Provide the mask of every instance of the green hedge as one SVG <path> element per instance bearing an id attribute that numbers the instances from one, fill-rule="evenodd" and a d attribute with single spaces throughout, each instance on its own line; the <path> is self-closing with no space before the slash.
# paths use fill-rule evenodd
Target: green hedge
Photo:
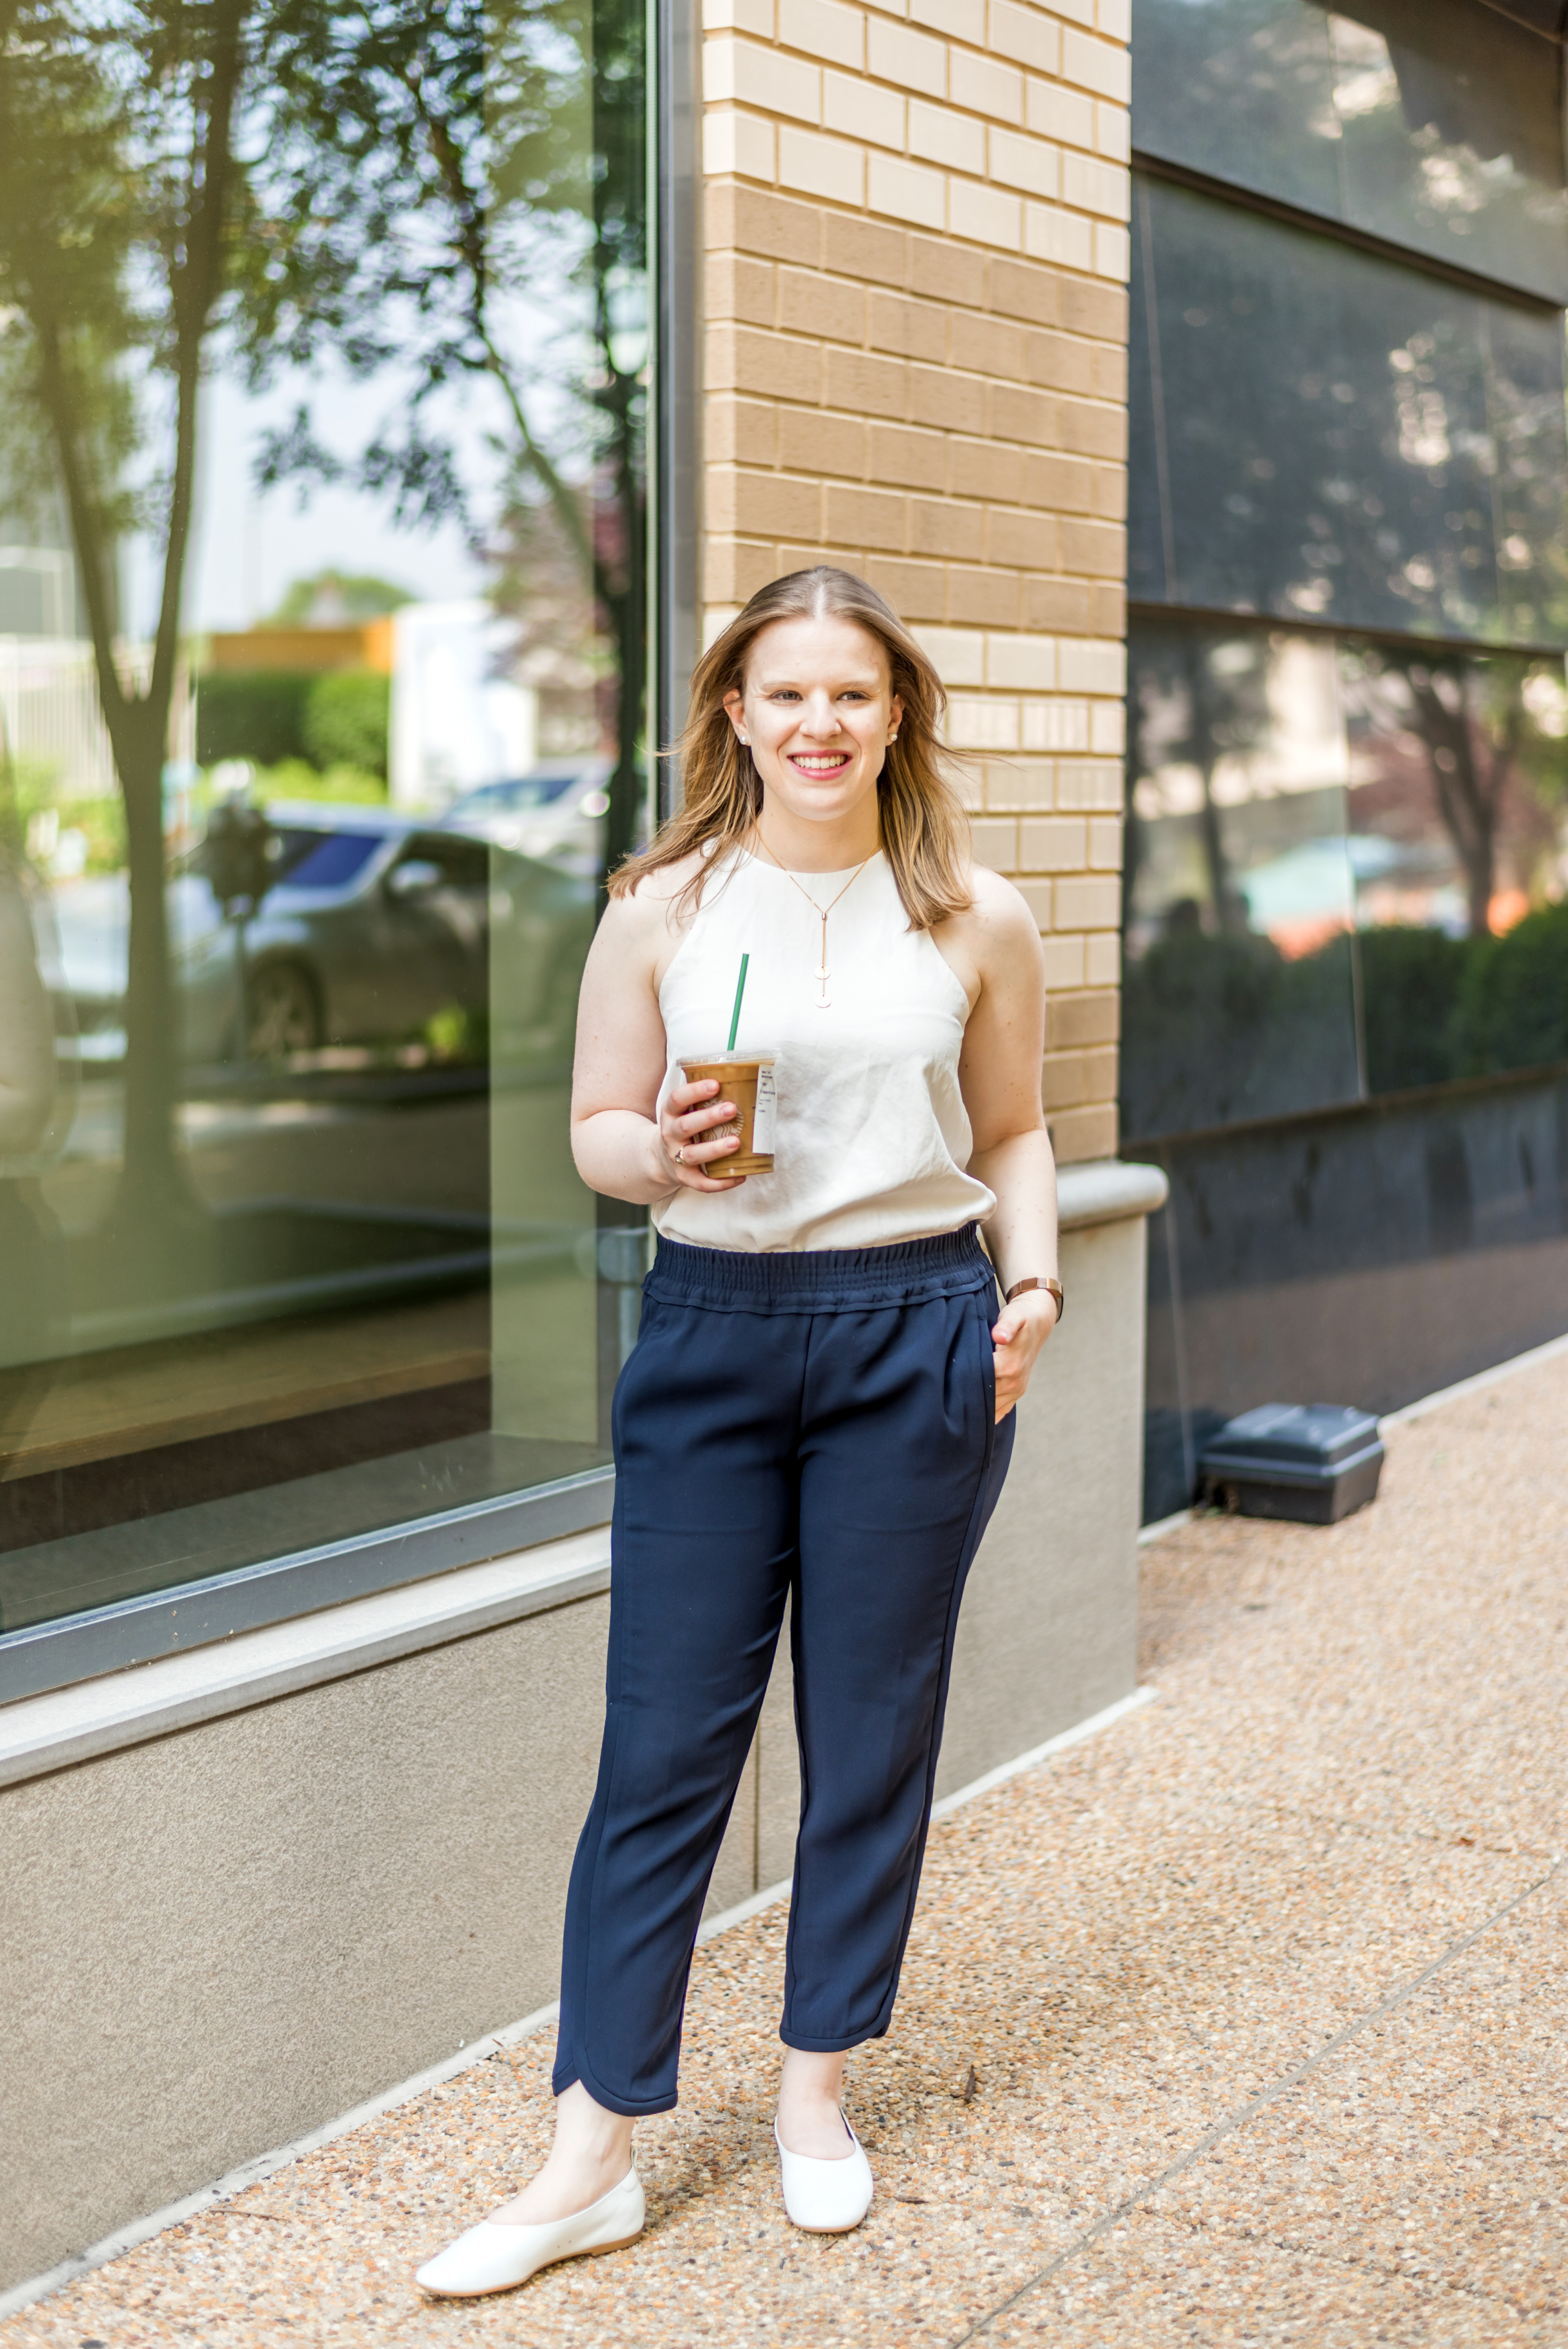
<path id="1" fill-rule="evenodd" d="M 1281 1114 L 1356 1096 L 1355 997 L 1349 938 L 1337 937 L 1315 953 L 1288 962 L 1265 936 L 1191 932 L 1162 938 L 1126 971 L 1123 998 L 1122 1097 L 1125 1130 L 1135 1138 Z M 1426 928 L 1392 926 L 1363 932 L 1357 939 L 1368 1088 L 1374 1095 L 1568 1059 L 1568 904 L 1532 913 L 1501 937 L 1457 938 Z"/>
<path id="2" fill-rule="evenodd" d="M 324 771 L 335 766 L 348 766 L 386 777 L 387 771 L 391 681 L 383 675 L 365 669 L 327 674 L 315 680 L 304 709 L 304 730 L 306 750 L 315 764 Z"/>
<path id="3" fill-rule="evenodd" d="M 1444 1081 L 1460 1073 L 1453 1031 L 1454 1016 L 1472 948 L 1470 940 L 1424 927 L 1392 926 L 1362 932 L 1359 942 L 1369 1091 L 1379 1093 Z"/>
<path id="4" fill-rule="evenodd" d="M 199 765 L 210 766 L 224 760 L 245 759 L 267 767 L 292 758 L 306 758 L 304 729 L 306 702 L 318 677 L 309 672 L 260 671 L 214 672 L 200 679 L 197 698 L 196 753 Z"/>
<path id="5" fill-rule="evenodd" d="M 223 760 L 244 759 L 265 768 L 299 759 L 322 771 L 341 764 L 386 777 L 387 770 L 390 680 L 369 670 L 312 672 L 259 671 L 216 671 L 200 679 L 197 700 L 197 761 L 205 767 Z"/>
<path id="6" fill-rule="evenodd" d="M 1451 1025 L 1453 1052 L 1460 1073 L 1478 1073 L 1526 1067 L 1568 1058 L 1568 905 L 1555 905 L 1531 914 L 1503 936 L 1470 941 Z"/>

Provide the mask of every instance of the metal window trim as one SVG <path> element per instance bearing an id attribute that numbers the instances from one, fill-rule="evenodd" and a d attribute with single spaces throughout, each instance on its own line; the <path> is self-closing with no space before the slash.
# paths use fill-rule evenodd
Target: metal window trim
<path id="1" fill-rule="evenodd" d="M 1348 644 L 1372 644 L 1417 652 L 1434 661 L 1448 657 L 1514 657 L 1531 660 L 1563 660 L 1565 642 L 1467 636 L 1440 636 L 1314 616 L 1243 609 L 1143 596 L 1128 598 L 1126 615 L 1130 630 L 1140 622 L 1163 626 L 1183 622 L 1233 635 L 1248 632 L 1337 638 Z"/>
<path id="2" fill-rule="evenodd" d="M 165 1737 L 499 1631 L 608 1593 L 611 1577 L 609 1528 L 600 1528 L 236 1635 L 224 1641 L 139 1664 L 0 1707 L 0 1789 Z"/>
<path id="3" fill-rule="evenodd" d="M 1562 315 L 1564 303 L 1540 290 L 1497 278 L 1332 215 L 1313 211 L 1241 182 L 1222 178 L 1141 147 L 1133 142 L 1129 166 L 1135 178 L 1163 181 L 1316 236 L 1448 284 L 1473 295 L 1542 316 Z"/>
<path id="4" fill-rule="evenodd" d="M 0 1703 L 6 1703 L 206 1645 L 602 1526 L 611 1518 L 614 1475 L 607 1466 L 517 1494 L 266 1560 L 249 1567 L 0 1635 Z"/>
<path id="5" fill-rule="evenodd" d="M 653 622 L 656 642 L 654 710 L 655 753 L 674 742 L 685 723 L 690 677 L 697 656 L 701 384 L 700 354 L 700 119 L 697 0 L 652 0 L 654 56 L 653 316 L 655 361 Z M 675 761 L 655 759 L 655 819 L 665 818 L 680 802 L 679 773 Z"/>

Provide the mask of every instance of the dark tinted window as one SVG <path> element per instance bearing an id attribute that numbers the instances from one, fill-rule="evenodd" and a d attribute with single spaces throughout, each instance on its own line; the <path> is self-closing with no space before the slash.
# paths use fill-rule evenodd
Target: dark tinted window
<path id="1" fill-rule="evenodd" d="M 1139 185 L 1134 250 L 1131 592 L 1135 597 L 1455 636 L 1555 641 L 1568 623 L 1558 524 L 1567 485 L 1561 318 L 1467 293 L 1452 284 L 1168 183 L 1144 179 Z"/>
<path id="2" fill-rule="evenodd" d="M 484 845 L 442 833 L 419 833 L 409 837 L 397 861 L 399 865 L 412 862 L 436 864 L 445 886 L 462 888 L 483 888 L 489 884 L 489 851 Z"/>
<path id="3" fill-rule="evenodd" d="M 1281 1114 L 1358 1096 L 1359 1083 L 1350 936 L 1354 892 L 1345 833 L 1346 763 L 1332 639 L 1146 621 L 1134 627 L 1130 651 L 1130 784 L 1125 869 L 1126 933 L 1121 1112 L 1128 1135 L 1137 1138 Z"/>
<path id="4" fill-rule="evenodd" d="M 1130 641 L 1122 1116 L 1134 1138 L 1236 1123 L 1568 1055 L 1568 696 L 1562 660 L 1172 619 L 1136 621 Z"/>
<path id="5" fill-rule="evenodd" d="M 360 874 L 384 843 L 380 834 L 356 832 L 323 834 L 294 863 L 285 868 L 282 885 L 294 889 L 336 890 L 346 886 Z"/>
<path id="6" fill-rule="evenodd" d="M 1553 299 L 1568 298 L 1568 212 L 1564 201 L 1559 47 L 1473 0 L 1357 0 L 1329 12 L 1313 0 L 1133 0 L 1134 143 L 1142 150 Z"/>

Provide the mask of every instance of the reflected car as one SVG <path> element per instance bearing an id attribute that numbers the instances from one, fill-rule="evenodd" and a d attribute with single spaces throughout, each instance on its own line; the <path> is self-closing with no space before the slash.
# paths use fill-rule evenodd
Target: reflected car
<path id="1" fill-rule="evenodd" d="M 437 1017 L 471 1020 L 475 1039 L 489 1018 L 492 915 L 529 947 L 508 955 L 509 1024 L 542 1040 L 559 1027 L 570 1049 L 569 1008 L 593 920 L 593 887 L 566 872 L 386 810 L 284 802 L 268 806 L 275 879 L 243 930 L 246 1052 L 269 1061 L 332 1046 L 382 1045 L 419 1038 Z M 233 1058 L 238 1039 L 238 936 L 211 889 L 200 843 L 169 882 L 168 903 L 186 1061 L 200 1066 Z M 117 1062 L 123 1055 L 129 898 L 123 874 L 62 887 L 58 899 L 63 968 L 78 1019 L 84 1060 Z"/>
<path id="2" fill-rule="evenodd" d="M 587 877 L 596 878 L 603 859 L 603 821 L 609 807 L 610 762 L 603 758 L 542 764 L 521 777 L 494 781 L 466 792 L 450 803 L 442 819 L 442 827 L 487 841 L 541 862 L 554 864 Z"/>

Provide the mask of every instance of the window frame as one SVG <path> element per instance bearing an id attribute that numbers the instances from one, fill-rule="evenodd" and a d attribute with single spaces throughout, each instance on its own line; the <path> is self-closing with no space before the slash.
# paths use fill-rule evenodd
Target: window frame
<path id="1" fill-rule="evenodd" d="M 295 1552 L 0 1634 L 0 1706 L 36 1696 L 599 1527 L 611 1520 L 615 1471 L 607 1466 Z M 645 0 L 648 109 L 648 202 L 650 342 L 647 704 L 661 743 L 678 731 L 696 653 L 697 594 L 699 116 L 696 0 Z M 672 806 L 679 783 L 666 765 L 656 784 L 655 819 Z"/>

